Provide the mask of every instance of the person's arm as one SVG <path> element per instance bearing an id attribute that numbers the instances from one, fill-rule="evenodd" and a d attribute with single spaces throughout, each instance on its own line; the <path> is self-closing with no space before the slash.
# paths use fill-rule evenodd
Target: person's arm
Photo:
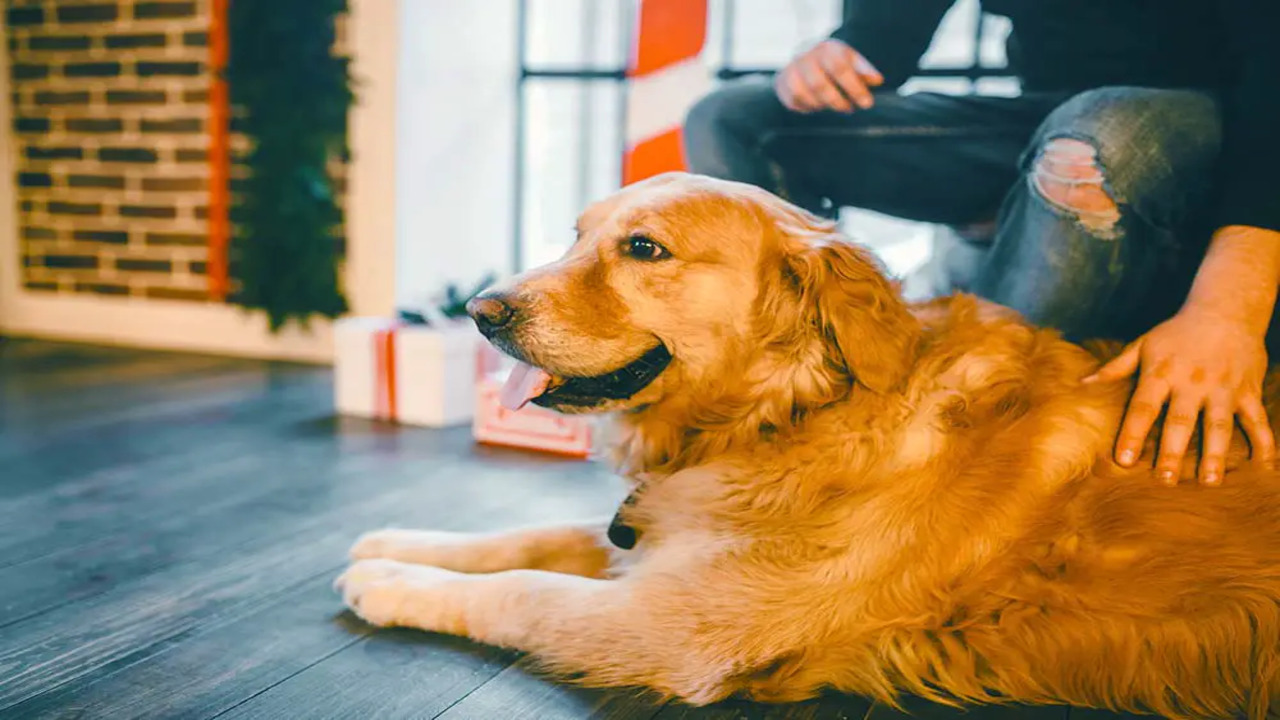
<path id="1" fill-rule="evenodd" d="M 1254 459 L 1269 464 L 1274 460 L 1275 442 L 1260 392 L 1268 364 L 1265 341 L 1280 285 L 1280 136 L 1280 45 L 1273 36 L 1280 27 L 1280 4 L 1270 0 L 1229 0 L 1222 4 L 1229 42 L 1240 62 L 1238 75 L 1224 98 L 1224 121 L 1218 225 L 1190 293 L 1180 312 L 1136 341 L 1089 380 L 1113 380 L 1128 377 L 1141 367 L 1140 379 L 1131 400 L 1116 445 L 1116 459 L 1122 466 L 1134 464 L 1160 411 L 1169 405 L 1155 469 L 1166 483 L 1176 483 L 1191 435 L 1201 415 L 1203 431 L 1199 477 L 1205 485 L 1221 482 L 1236 418 L 1248 436 Z"/>
<path id="2" fill-rule="evenodd" d="M 1249 226 L 1234 225 L 1221 228 L 1215 233 L 1184 306 L 1184 310 L 1211 312 L 1239 325 L 1242 330 L 1255 337 L 1265 336 L 1271 320 L 1280 284 L 1280 231 Z"/>
<path id="3" fill-rule="evenodd" d="M 899 0 L 861 0 L 855 3 L 844 23 L 830 35 L 858 51 L 878 69 L 884 78 L 883 86 L 892 89 L 899 87 L 916 72 L 920 59 L 928 47 L 944 15 L 953 4 L 955 0 L 913 0 L 909 4 Z"/>

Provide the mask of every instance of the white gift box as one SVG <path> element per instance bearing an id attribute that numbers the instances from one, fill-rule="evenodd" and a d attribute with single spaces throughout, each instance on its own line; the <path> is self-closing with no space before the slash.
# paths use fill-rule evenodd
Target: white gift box
<path id="1" fill-rule="evenodd" d="M 597 435 L 596 421 L 593 417 L 584 415 L 565 415 L 530 404 L 514 411 L 503 407 L 500 401 L 500 391 L 513 362 L 484 345 L 479 352 L 479 379 L 475 388 L 475 416 L 473 422 L 473 436 L 479 443 L 513 447 L 585 459 L 592 455 Z"/>
<path id="2" fill-rule="evenodd" d="M 392 421 L 410 425 L 442 427 L 469 423 L 474 415 L 477 369 L 477 353 L 484 340 L 470 323 L 460 321 L 441 326 L 419 325 L 381 317 L 353 317 L 338 320 L 334 325 L 335 408 L 339 414 Z"/>

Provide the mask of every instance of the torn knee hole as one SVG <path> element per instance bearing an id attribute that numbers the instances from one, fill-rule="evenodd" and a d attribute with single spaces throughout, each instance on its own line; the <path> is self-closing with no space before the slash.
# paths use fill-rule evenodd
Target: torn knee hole
<path id="1" fill-rule="evenodd" d="M 1070 138 L 1058 138 L 1050 141 L 1043 148 L 1035 164 L 1032 174 L 1033 185 L 1042 197 L 1060 209 L 1071 214 L 1089 229 L 1107 231 L 1113 229 L 1120 218 L 1119 206 L 1106 190 L 1104 172 L 1099 165 L 1096 148 L 1086 142 Z"/>

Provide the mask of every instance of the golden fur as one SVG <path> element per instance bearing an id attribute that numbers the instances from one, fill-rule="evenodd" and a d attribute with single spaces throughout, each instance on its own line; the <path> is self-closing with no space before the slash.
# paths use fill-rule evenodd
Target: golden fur
<path id="1" fill-rule="evenodd" d="M 627 188 L 584 212 L 578 241 L 562 261 L 516 278 L 507 287 L 525 317 L 514 340 L 532 362 L 557 375 L 598 374 L 616 369 L 661 340 L 675 358 L 664 373 L 635 397 L 603 406 L 617 412 L 617 464 L 637 487 L 625 518 L 642 533 L 635 551 L 608 554 L 596 524 L 482 536 L 385 531 L 365 537 L 352 552 L 358 561 L 341 580 L 348 603 L 370 621 L 456 633 L 533 652 L 551 669 L 592 685 L 646 685 L 700 704 L 740 692 L 765 701 L 796 701 L 830 688 L 890 701 L 904 691 L 944 701 L 1062 703 L 1193 717 L 1264 716 L 1280 695 L 1280 474 L 1253 466 L 1238 432 L 1222 488 L 1196 485 L 1192 455 L 1176 488 L 1165 488 L 1150 477 L 1151 443 L 1136 470 L 1112 464 L 1111 449 L 1130 386 L 1080 384 L 1116 347 L 1080 348 L 991 304 L 964 295 L 908 306 L 868 252 L 839 238 L 831 226 L 756 188 L 673 173 Z M 619 245 L 638 234 L 669 247 L 672 259 L 647 262 L 624 257 Z M 1274 374 L 1265 387 L 1268 412 L 1280 418 Z"/>

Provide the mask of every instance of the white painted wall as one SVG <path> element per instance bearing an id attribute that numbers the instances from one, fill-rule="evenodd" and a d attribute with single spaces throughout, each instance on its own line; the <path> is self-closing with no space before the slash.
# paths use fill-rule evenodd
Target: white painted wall
<path id="1" fill-rule="evenodd" d="M 515 1 L 400 0 L 395 152 L 395 297 L 400 303 L 418 302 L 439 291 L 445 282 L 475 283 L 488 271 L 506 273 L 511 264 L 516 62 L 516 5 Z"/>
<path id="2" fill-rule="evenodd" d="M 396 194 L 398 78 L 400 71 L 400 46 L 398 30 L 401 26 L 400 0 L 351 0 L 346 39 L 352 53 L 351 71 L 355 86 L 356 102 L 349 117 L 349 145 L 352 153 L 346 202 L 347 259 L 344 276 L 345 290 L 353 315 L 389 315 L 395 307 L 395 275 L 397 244 Z"/>

